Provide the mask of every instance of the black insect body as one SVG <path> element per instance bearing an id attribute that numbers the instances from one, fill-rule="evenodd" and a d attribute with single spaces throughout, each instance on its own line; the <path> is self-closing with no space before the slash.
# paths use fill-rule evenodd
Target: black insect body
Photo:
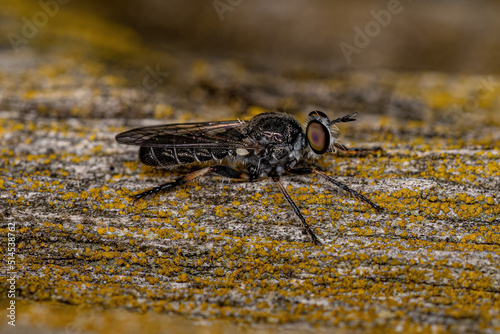
<path id="1" fill-rule="evenodd" d="M 360 199 L 378 210 L 380 207 L 344 184 L 313 168 L 299 168 L 295 167 L 299 161 L 310 157 L 315 158 L 327 152 L 333 152 L 336 147 L 346 150 L 336 139 L 335 123 L 354 121 L 355 113 L 331 121 L 322 111 L 314 111 L 309 114 L 305 132 L 299 122 L 291 116 L 283 113 L 264 113 L 256 116 L 247 122 L 238 120 L 232 121 L 174 124 L 138 128 L 116 135 L 117 141 L 124 144 L 140 146 L 139 155 L 142 162 L 147 165 L 159 168 L 171 168 L 186 164 L 233 159 L 245 166 L 246 171 L 239 171 L 225 165 L 215 164 L 138 194 L 134 196 L 136 201 L 146 196 L 170 190 L 209 173 L 229 178 L 253 182 L 270 176 L 277 184 L 314 243 L 321 244 L 281 182 L 280 177 L 285 174 L 305 175 L 314 173 Z"/>

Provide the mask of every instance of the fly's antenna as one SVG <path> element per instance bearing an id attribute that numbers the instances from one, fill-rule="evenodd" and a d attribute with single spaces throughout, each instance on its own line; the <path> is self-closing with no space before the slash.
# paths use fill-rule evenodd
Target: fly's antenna
<path id="1" fill-rule="evenodd" d="M 357 114 L 357 112 L 356 112 L 342 117 L 340 117 L 338 118 L 329 122 L 329 124 L 330 126 L 336 124 L 334 123 L 349 122 L 357 120 L 351 117 L 355 117 Z"/>
<path id="2" fill-rule="evenodd" d="M 332 129 L 333 138 L 335 139 L 333 143 L 333 147 L 329 148 L 327 152 L 336 152 L 337 147 L 338 148 L 345 152 L 349 151 L 349 149 L 347 148 L 336 140 L 336 139 L 340 132 L 338 128 L 337 128 L 335 124 L 338 123 L 355 121 L 357 119 L 353 118 L 357 115 L 357 112 L 355 112 L 333 120 L 329 122 L 329 125 Z"/>

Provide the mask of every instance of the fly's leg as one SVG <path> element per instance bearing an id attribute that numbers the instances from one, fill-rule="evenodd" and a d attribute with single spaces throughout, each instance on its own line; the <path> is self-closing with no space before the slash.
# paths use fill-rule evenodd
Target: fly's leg
<path id="1" fill-rule="evenodd" d="M 213 174 L 233 179 L 247 180 L 249 177 L 246 173 L 238 171 L 227 166 L 219 165 L 214 165 L 191 173 L 179 178 L 174 181 L 166 183 L 143 192 L 133 196 L 135 205 L 137 201 L 143 198 L 151 195 L 155 195 L 159 193 L 166 192 L 185 184 L 198 178 L 207 174 Z"/>
<path id="2" fill-rule="evenodd" d="M 331 183 L 348 192 L 352 195 L 365 202 L 380 212 L 381 208 L 378 204 L 374 203 L 361 194 L 351 189 L 346 185 L 334 179 L 322 172 L 312 168 L 293 168 L 287 171 L 291 173 L 299 175 L 313 174 L 317 174 Z"/>
<path id="3" fill-rule="evenodd" d="M 316 236 L 307 223 L 305 219 L 301 213 L 299 209 L 290 196 L 283 185 L 280 181 L 278 177 L 274 177 L 273 179 L 278 185 L 284 197 L 285 197 L 292 208 L 295 214 L 297 215 L 304 227 L 306 232 L 308 233 L 311 238 L 313 243 L 316 245 L 321 245 L 320 241 Z"/>

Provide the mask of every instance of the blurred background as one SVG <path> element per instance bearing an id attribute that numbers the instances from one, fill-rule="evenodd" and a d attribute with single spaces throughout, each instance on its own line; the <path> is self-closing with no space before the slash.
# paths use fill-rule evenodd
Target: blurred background
<path id="1" fill-rule="evenodd" d="M 297 0 L 252 1 L 238 0 L 191 1 L 171 0 L 164 1 L 152 0 L 101 1 L 61 0 L 20 1 L 5 0 L 2 11 L 2 48 L 12 48 L 7 32 L 20 33 L 27 19 L 41 29 L 35 37 L 25 36 L 29 41 L 28 46 L 53 47 L 72 47 L 67 41 L 91 43 L 94 48 L 102 47 L 114 48 L 118 51 L 128 51 L 125 45 L 119 46 L 114 42 L 130 40 L 130 44 L 140 42 L 151 48 L 180 56 L 188 53 L 198 56 L 235 59 L 260 66 L 309 68 L 322 73 L 342 70 L 382 68 L 409 71 L 421 70 L 476 73 L 498 72 L 500 68 L 499 23 L 500 2 L 491 0 L 467 1 L 463 0 L 417 1 L 406 0 L 358 1 L 337 0 L 333 1 L 315 0 L 306 2 Z M 344 42 L 356 46 L 354 39 L 356 26 L 366 33 L 367 23 L 371 34 L 366 46 L 357 48 L 363 52 L 353 54 L 351 63 L 347 62 L 339 44 Z M 379 29 L 368 23 L 375 20 L 379 16 Z M 48 21 L 44 17 L 40 10 L 49 14 Z M 390 17 L 385 17 L 382 12 L 391 12 Z"/>
<path id="2" fill-rule="evenodd" d="M 468 117 L 487 117 L 489 122 L 497 123 L 496 113 L 474 113 L 469 111 L 495 109 L 499 106 L 496 74 L 500 71 L 499 2 L 454 0 L 428 1 L 391 0 L 373 1 L 223 0 L 204 1 L 156 0 L 97 1 L 63 0 L 4 0 L 0 13 L 0 68 L 3 78 L 0 93 L 0 106 L 4 109 L 20 109 L 32 114 L 60 117 L 109 117 L 198 119 L 209 113 L 211 117 L 250 116 L 269 109 L 301 114 L 313 108 L 336 112 L 357 111 L 420 120 L 445 121 L 469 112 Z"/>
<path id="3" fill-rule="evenodd" d="M 227 0 L 213 1 L 141 1 L 137 0 L 121 1 L 114 0 L 105 5 L 95 2 L 110 19 L 118 21 L 135 30 L 149 46 L 173 52 L 182 50 L 209 56 L 236 59 L 263 66 L 309 68 L 320 73 L 353 69 L 371 69 L 382 68 L 409 71 L 421 70 L 478 73 L 498 72 L 500 51 L 498 35 L 494 32 L 500 31 L 500 3 L 496 1 L 443 0 L 439 1 L 384 0 L 380 1 L 315 0 L 311 1 L 290 0 L 264 1 Z M 364 30 L 368 24 L 368 40 L 365 47 L 358 47 L 362 52 L 353 54 L 351 63 L 347 61 L 340 47 L 343 42 L 356 46 L 354 39 L 356 26 Z M 368 23 L 377 20 L 376 15 L 380 18 L 379 28 Z"/>

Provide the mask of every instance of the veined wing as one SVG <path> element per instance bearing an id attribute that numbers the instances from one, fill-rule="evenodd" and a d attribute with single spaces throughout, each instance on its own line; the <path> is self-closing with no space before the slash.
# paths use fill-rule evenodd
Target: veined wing
<path id="1" fill-rule="evenodd" d="M 249 147 L 249 143 L 245 141 L 241 132 L 241 128 L 245 123 L 242 121 L 237 120 L 233 121 L 206 122 L 170 124 L 138 128 L 121 133 L 116 136 L 117 141 L 124 144 L 148 147 L 177 148 L 226 148 L 235 149 L 243 147 Z"/>

